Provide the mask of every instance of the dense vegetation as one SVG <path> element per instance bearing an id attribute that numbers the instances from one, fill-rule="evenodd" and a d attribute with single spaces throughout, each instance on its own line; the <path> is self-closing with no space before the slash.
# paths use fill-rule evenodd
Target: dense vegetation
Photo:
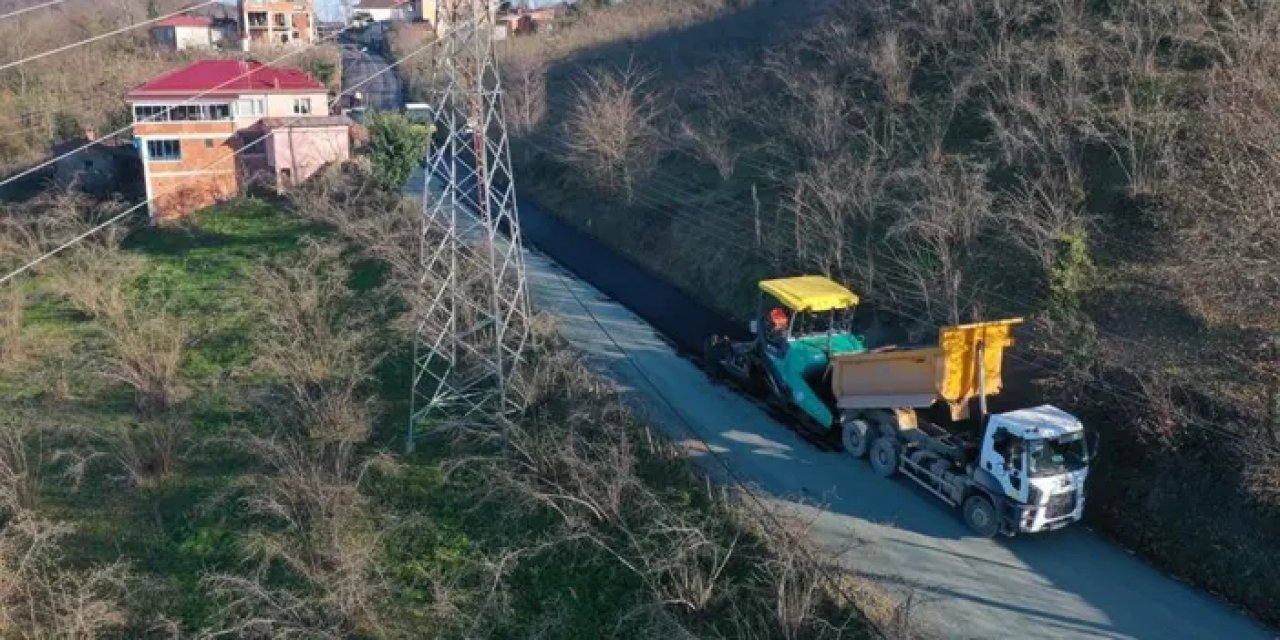
<path id="1" fill-rule="evenodd" d="M 543 204 L 731 313 L 745 314 L 753 281 L 762 276 L 815 270 L 839 278 L 922 334 L 942 323 L 1022 314 L 1029 319 L 1013 367 L 1041 384 L 1036 395 L 1071 408 L 1103 435 L 1103 452 L 1091 480 L 1090 517 L 1096 526 L 1172 571 L 1225 595 L 1274 623 L 1280 620 L 1280 391 L 1280 281 L 1276 189 L 1280 182 L 1280 138 L 1274 114 L 1280 97 L 1280 10 L 1271 2 L 1189 0 L 1009 0 L 998 2 L 888 1 L 845 3 L 639 0 L 582 16 L 550 37 L 510 41 L 503 50 L 519 174 Z"/>
<path id="2" fill-rule="evenodd" d="M 93 637 L 304 638 L 613 637 L 836 638 L 866 635 L 860 605 L 892 621 L 901 614 L 855 582 L 831 581 L 789 528 L 762 527 L 758 507 L 696 479 L 680 451 L 649 434 L 612 392 L 561 346 L 548 319 L 537 319 L 528 362 L 515 388 L 527 409 L 500 442 L 492 422 L 436 415 L 411 457 L 392 454 L 403 450 L 415 293 L 420 290 L 418 205 L 382 189 L 363 162 L 321 176 L 283 201 L 246 197 L 202 212 L 182 225 L 106 230 L 3 289 L 0 318 L 0 575 L 0 636 L 8 638 Z M 50 194 L 0 210 L 0 269 L 6 270 L 78 232 L 112 206 L 70 195 Z"/>

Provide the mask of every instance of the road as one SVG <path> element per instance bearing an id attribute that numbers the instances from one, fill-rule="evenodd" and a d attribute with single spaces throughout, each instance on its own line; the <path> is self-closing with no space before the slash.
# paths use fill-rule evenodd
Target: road
<path id="1" fill-rule="evenodd" d="M 390 61 L 376 51 L 376 47 L 369 46 L 367 52 L 360 49 L 368 45 L 353 41 L 345 41 L 342 50 L 342 84 L 344 95 L 353 95 L 355 91 L 361 93 L 364 99 L 360 105 L 349 105 L 344 102 L 343 106 L 361 106 L 382 111 L 397 110 L 404 105 L 404 90 L 402 81 L 394 71 L 378 74 L 391 65 Z M 380 41 L 377 37 L 362 42 L 375 44 Z M 367 31 L 377 28 L 376 24 Z"/>
<path id="2" fill-rule="evenodd" d="M 528 251 L 526 258 L 533 304 L 556 316 L 561 333 L 599 370 L 617 383 L 629 401 L 712 471 L 723 475 L 723 464 L 756 488 L 780 510 L 812 522 L 811 540 L 838 555 L 842 567 L 903 593 L 914 591 L 916 620 L 940 638 L 1276 638 L 1276 634 L 1213 597 L 1168 577 L 1082 526 L 1044 535 L 992 540 L 973 538 L 954 512 L 905 481 L 881 479 L 864 463 L 837 453 L 819 451 L 735 391 L 715 384 L 672 346 L 684 337 L 722 321 L 671 286 L 538 209 L 532 202 L 520 201 L 520 213 Z M 421 196 L 421 173 L 412 180 L 410 191 Z M 652 323 L 669 328 L 661 334 Z"/>

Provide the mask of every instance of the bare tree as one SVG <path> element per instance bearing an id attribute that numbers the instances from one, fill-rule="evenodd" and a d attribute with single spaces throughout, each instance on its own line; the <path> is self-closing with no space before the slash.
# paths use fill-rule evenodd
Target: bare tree
<path id="1" fill-rule="evenodd" d="M 913 194 L 912 198 L 903 203 L 899 216 L 890 229 L 889 236 L 896 239 L 895 262 L 905 281 L 898 291 L 926 309 L 929 317 L 941 317 L 954 324 L 960 322 L 977 298 L 965 294 L 965 284 L 977 274 L 972 271 L 972 260 L 981 234 L 990 219 L 994 196 L 986 189 L 983 168 L 959 157 L 949 157 L 939 164 L 920 165 L 897 173 L 895 180 L 905 192 Z"/>
<path id="2" fill-rule="evenodd" d="M 128 574 L 124 565 L 118 563 L 98 566 L 82 571 L 63 569 L 62 539 L 73 531 L 70 526 L 43 519 L 28 511 L 9 518 L 0 532 L 0 636 L 35 640 L 50 638 L 74 638 L 88 640 L 114 636 L 126 623 L 123 603 L 128 591 Z"/>
<path id="3" fill-rule="evenodd" d="M 192 338 L 186 325 L 182 320 L 163 310 L 135 306 L 109 316 L 102 325 L 112 352 L 103 360 L 101 374 L 105 377 L 125 384 L 133 389 L 138 410 L 148 417 L 163 415 L 175 407 L 188 392 L 183 380 L 182 365 Z"/>
<path id="4" fill-rule="evenodd" d="M 344 638 L 354 634 L 385 638 L 400 623 L 385 614 L 391 587 L 380 560 L 385 532 L 374 525 L 368 501 L 359 488 L 373 467 L 389 468 L 389 460 L 380 456 L 360 461 L 349 450 L 303 442 L 287 435 L 271 438 L 246 437 L 247 450 L 266 464 L 271 473 L 256 482 L 256 491 L 244 501 L 247 510 L 276 524 L 273 529 L 253 534 L 246 549 L 259 562 L 258 569 L 249 575 L 210 574 L 205 581 L 220 602 L 220 626 L 205 631 L 201 637 L 267 637 Z M 286 589 L 274 583 L 272 574 L 282 570 L 302 581 L 303 589 Z"/>
<path id="5" fill-rule="evenodd" d="M 547 67 L 546 54 L 538 50 L 522 50 L 515 55 L 508 57 L 504 60 L 503 75 L 506 102 L 504 112 L 508 118 L 508 122 L 514 134 L 522 134 L 530 132 L 543 121 L 547 108 L 547 94 L 546 79 Z"/>
<path id="6" fill-rule="evenodd" d="M 285 389 L 283 408 L 300 431 L 317 440 L 338 443 L 360 443 L 367 438 L 372 417 L 368 403 L 360 396 L 359 387 L 366 382 L 379 357 L 374 346 L 371 318 L 376 311 L 365 305 L 358 308 L 346 283 L 350 273 L 338 259 L 340 250 L 337 246 L 314 243 L 307 246 L 299 259 L 256 270 L 251 277 L 256 289 L 263 294 L 258 312 L 261 322 L 257 367 L 280 378 Z"/>
<path id="7" fill-rule="evenodd" d="M 653 74 L 632 63 L 617 72 L 599 67 L 587 72 L 576 85 L 573 100 L 566 121 L 567 146 L 570 160 L 579 168 L 596 179 L 600 185 L 621 192 L 630 203 L 634 196 L 635 181 L 646 177 L 654 168 L 662 148 L 661 120 L 666 110 L 662 97 L 651 88 Z"/>

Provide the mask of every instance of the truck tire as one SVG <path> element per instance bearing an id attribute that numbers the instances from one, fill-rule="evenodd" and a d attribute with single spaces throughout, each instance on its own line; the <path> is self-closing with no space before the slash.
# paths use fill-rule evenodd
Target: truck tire
<path id="1" fill-rule="evenodd" d="M 874 470 L 883 477 L 891 477 L 898 471 L 900 452 L 897 444 L 891 437 L 878 437 L 871 443 L 870 452 L 870 463 Z"/>
<path id="2" fill-rule="evenodd" d="M 869 446 L 869 440 L 873 434 L 869 425 L 863 420 L 856 419 L 843 422 L 841 426 L 841 441 L 845 452 L 854 458 L 858 459 L 866 457 Z"/>
<path id="3" fill-rule="evenodd" d="M 703 366 L 709 377 L 715 380 L 721 380 L 724 376 L 721 360 L 726 356 L 723 343 L 718 336 L 711 336 L 704 343 Z"/>
<path id="4" fill-rule="evenodd" d="M 994 537 L 999 529 L 999 517 L 993 502 L 987 497 L 983 495 L 972 495 L 963 503 L 963 517 L 967 526 L 979 537 L 988 538 Z"/>

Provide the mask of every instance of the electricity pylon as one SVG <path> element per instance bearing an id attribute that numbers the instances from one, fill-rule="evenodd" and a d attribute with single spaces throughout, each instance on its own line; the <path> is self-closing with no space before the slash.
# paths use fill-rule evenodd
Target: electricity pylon
<path id="1" fill-rule="evenodd" d="M 493 44 L 494 12 L 490 0 L 438 0 L 437 21 L 441 30 L 436 66 L 439 95 L 436 108 L 437 136 L 428 157 L 422 219 L 420 301 L 416 306 L 417 322 L 409 431 L 406 446 L 412 451 L 417 427 L 431 412 L 446 411 L 454 417 L 502 421 L 520 406 L 510 387 L 528 337 L 529 321 L 527 286 L 508 139 Z"/>

